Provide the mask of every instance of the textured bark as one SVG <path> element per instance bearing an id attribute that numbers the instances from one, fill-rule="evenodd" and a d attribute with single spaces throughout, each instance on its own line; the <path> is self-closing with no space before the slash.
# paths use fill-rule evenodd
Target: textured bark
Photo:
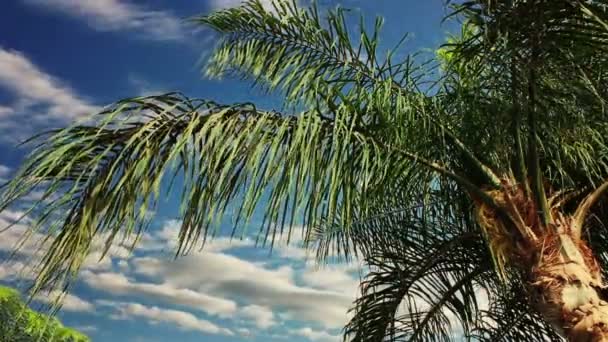
<path id="1" fill-rule="evenodd" d="M 563 214 L 558 195 L 548 197 L 548 204 L 550 208 L 549 223 L 545 225 L 539 218 L 538 209 L 534 201 L 526 195 L 522 186 L 505 179 L 502 189 L 487 192 L 504 212 L 500 214 L 494 209 L 481 202 L 477 202 L 478 221 L 485 233 L 498 271 L 504 277 L 505 266 L 520 268 L 529 278 L 530 300 L 547 322 L 551 323 L 558 332 L 570 341 L 577 342 L 608 342 L 608 292 L 603 280 L 599 265 L 587 243 L 581 239 L 582 224 L 587 211 L 600 194 L 608 188 L 605 184 L 584 200 L 574 215 Z"/>
<path id="2" fill-rule="evenodd" d="M 538 264 L 533 269 L 531 275 L 531 299 L 545 319 L 549 322 L 570 341 L 583 342 L 608 342 L 608 302 L 598 266 L 590 250 L 583 241 L 575 241 L 567 234 L 563 233 L 550 236 L 544 241 L 547 248 L 541 253 Z"/>

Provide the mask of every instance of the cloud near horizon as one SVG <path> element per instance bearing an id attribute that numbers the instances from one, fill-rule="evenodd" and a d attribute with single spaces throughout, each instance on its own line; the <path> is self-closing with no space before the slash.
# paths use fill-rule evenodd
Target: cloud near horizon
<path id="1" fill-rule="evenodd" d="M 222 237 L 209 241 L 204 250 L 175 260 L 160 250 L 173 251 L 177 224 L 176 220 L 167 220 L 162 228 L 145 234 L 142 240 L 142 248 L 131 255 L 123 246 L 118 245 L 100 262 L 91 257 L 85 264 L 77 282 L 93 290 L 95 295 L 84 297 L 78 292 L 68 294 L 63 300 L 63 310 L 92 316 L 107 311 L 107 318 L 140 320 L 153 324 L 159 323 L 180 330 L 222 335 L 250 337 L 261 336 L 294 336 L 317 342 L 340 341 L 339 330 L 348 320 L 347 312 L 356 295 L 358 280 L 352 265 L 337 265 L 319 269 L 304 259 L 297 260 L 281 258 L 279 254 L 269 259 L 255 260 L 239 256 L 242 251 L 256 252 L 252 240 L 237 240 L 232 244 L 228 238 Z M 32 279 L 32 270 L 25 264 L 28 257 L 39 257 L 45 249 L 42 245 L 26 244 L 21 251 L 21 257 L 0 267 L 0 280 Z M 0 253 L 10 252 L 27 228 L 27 220 L 0 234 Z M 0 227 L 6 226 L 21 215 L 20 211 L 0 213 Z M 36 297 L 39 302 L 48 303 L 59 294 L 54 292 L 46 297 Z M 104 236 L 93 243 L 93 255 L 103 246 Z M 16 276 L 14 270 L 19 267 L 29 270 Z M 95 329 L 95 319 L 83 324 Z M 285 244 L 278 244 L 277 249 L 285 248 Z"/>

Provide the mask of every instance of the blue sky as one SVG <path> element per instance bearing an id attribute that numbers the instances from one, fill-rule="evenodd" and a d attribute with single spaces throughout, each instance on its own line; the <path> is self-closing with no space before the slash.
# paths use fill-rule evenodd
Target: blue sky
<path id="1" fill-rule="evenodd" d="M 98 262 L 102 242 L 96 245 L 60 315 L 66 324 L 82 329 L 96 341 L 285 341 L 338 341 L 341 327 L 349 320 L 346 312 L 356 295 L 359 273 L 358 265 L 338 264 L 317 268 L 296 241 L 288 246 L 282 241 L 271 256 L 267 249 L 254 248 L 252 239 L 233 242 L 221 236 L 203 251 L 174 261 L 171 254 L 178 224 L 177 203 L 164 203 L 140 247 L 132 255 L 121 245 L 112 249 L 110 255 Z M 190 96 L 216 100 L 224 103 L 252 101 L 268 109 L 280 107 L 280 98 L 264 95 L 239 80 L 210 81 L 202 79 L 197 62 L 210 52 L 216 37 L 211 31 L 184 26 L 182 18 L 237 4 L 239 0 L 139 1 L 113 0 L 14 0 L 4 3 L 0 16 L 0 180 L 8 180 L 28 150 L 14 147 L 17 142 L 44 129 L 61 126 L 120 98 L 179 90 Z M 443 40 L 448 27 L 439 25 L 444 12 L 441 0 L 319 0 L 321 8 L 341 5 L 363 14 L 370 22 L 377 14 L 386 18 L 382 46 L 393 46 L 405 32 L 413 33 L 406 47 L 412 51 L 437 47 Z M 15 285 L 32 277 L 23 264 L 39 254 L 34 245 L 25 245 L 16 259 L 0 263 L 0 282 Z M 28 226 L 28 219 L 0 235 L 0 257 L 8 253 Z M 0 214 L 0 228 L 12 222 L 19 213 L 17 208 Z"/>

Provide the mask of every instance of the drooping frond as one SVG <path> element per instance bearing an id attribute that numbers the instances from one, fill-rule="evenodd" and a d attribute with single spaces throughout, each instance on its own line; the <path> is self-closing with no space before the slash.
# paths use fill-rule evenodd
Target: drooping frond
<path id="1" fill-rule="evenodd" d="M 464 158 L 475 161 L 475 167 L 488 185 L 496 187 L 498 177 L 471 153 L 470 149 L 455 136 L 448 134 L 440 124 L 446 114 L 436 109 L 425 92 L 432 87 L 424 84 L 434 69 L 410 54 L 397 61 L 403 39 L 392 49 L 383 54 L 378 49 L 382 20 L 378 18 L 372 32 L 368 33 L 362 24 L 357 32 L 351 32 L 344 10 L 340 8 L 328 12 L 324 17 L 320 16 L 314 3 L 310 8 L 299 8 L 293 0 L 273 1 L 274 11 L 267 10 L 260 1 L 245 2 L 241 7 L 228 9 L 193 19 L 197 22 L 209 26 L 222 34 L 222 39 L 209 64 L 207 72 L 214 76 L 235 73 L 246 78 L 253 78 L 255 82 L 272 90 L 281 89 L 285 93 L 287 102 L 329 109 L 329 116 L 338 106 L 346 106 L 361 115 L 353 119 L 374 130 L 376 139 L 407 148 L 432 160 L 438 156 L 428 157 L 447 144 L 464 153 Z"/>
<path id="2" fill-rule="evenodd" d="M 362 26 L 358 32 L 351 33 L 342 9 L 331 10 L 322 18 L 315 4 L 308 8 L 299 7 L 294 0 L 272 1 L 274 11 L 266 8 L 259 0 L 245 2 L 242 6 L 220 11 L 192 19 L 222 33 L 222 39 L 210 62 L 207 73 L 213 77 L 235 72 L 245 77 L 252 77 L 263 86 L 282 89 L 290 102 L 314 102 L 326 98 L 334 100 L 348 87 L 372 88 L 385 81 L 389 81 L 387 86 L 408 89 L 409 85 L 425 75 L 414 67 L 413 61 L 408 58 L 400 62 L 393 62 L 393 56 L 400 44 L 382 60 L 378 51 L 378 33 L 383 21 L 378 17 L 373 33 L 367 33 Z"/>
<path id="3" fill-rule="evenodd" d="M 529 303 L 519 274 L 510 269 L 507 283 L 503 281 L 495 271 L 491 255 L 481 234 L 472 220 L 472 214 L 466 210 L 466 202 L 449 196 L 438 190 L 442 187 L 435 186 L 427 201 L 416 207 L 380 213 L 363 220 L 351 230 L 348 240 L 371 270 L 361 284 L 361 294 L 353 308 L 354 316 L 345 329 L 346 341 L 458 341 L 471 339 L 477 341 L 509 341 L 523 338 L 532 341 L 559 341 L 560 339 Z"/>
<path id="4" fill-rule="evenodd" d="M 346 328 L 345 334 L 354 341 L 424 341 L 429 340 L 444 341 L 457 340 L 470 332 L 479 306 L 479 293 L 487 284 L 485 278 L 491 278 L 497 285 L 497 277 L 492 277 L 493 266 L 482 237 L 463 221 L 465 212 L 452 212 L 453 207 L 436 191 L 430 195 L 430 202 L 422 206 L 397 212 L 388 212 L 368 219 L 352 230 L 351 236 L 358 246 L 361 256 L 371 270 L 361 284 L 362 293 L 355 303 L 353 318 Z"/>
<path id="5" fill-rule="evenodd" d="M 475 326 L 471 333 L 472 340 L 481 341 L 527 341 L 544 342 L 553 341 L 558 342 L 563 340 L 529 305 L 527 299 L 527 294 L 520 282 L 513 282 L 509 288 L 500 287 L 495 288 L 488 287 L 489 295 L 488 307 L 478 312 L 478 316 L 475 322 Z"/>
<path id="6" fill-rule="evenodd" d="M 317 223 L 313 228 L 310 234 L 309 244 L 316 252 L 316 260 L 321 263 L 328 261 L 350 261 L 363 257 L 363 252 L 371 248 L 367 241 L 363 236 L 367 229 L 378 229 L 382 226 L 389 224 L 395 226 L 400 218 L 427 210 L 429 202 L 428 195 L 432 190 L 434 180 L 433 173 L 413 167 L 403 172 L 397 186 L 385 187 L 381 188 L 379 192 L 369 194 L 369 203 L 366 211 L 354 210 L 352 214 L 353 218 L 351 227 L 343 227 L 338 219 L 333 221 L 323 220 Z M 391 196 L 382 196 L 388 192 Z"/>
<path id="7" fill-rule="evenodd" d="M 586 197 L 580 204 L 577 208 L 574 214 L 573 219 L 573 229 L 575 230 L 574 235 L 577 238 L 581 236 L 583 226 L 588 215 L 590 211 L 595 204 L 600 201 L 601 197 L 608 191 L 608 181 L 606 181 Z"/>
<path id="8" fill-rule="evenodd" d="M 236 204 L 239 218 L 250 218 L 263 195 L 269 195 L 262 231 L 266 238 L 273 241 L 275 235 L 289 231 L 297 211 L 303 212 L 306 226 L 320 217 L 333 217 L 338 206 L 351 207 L 361 200 L 360 193 L 380 182 L 390 169 L 400 166 L 387 159 L 391 153 L 381 149 L 341 118 L 338 111 L 334 120 L 327 120 L 315 112 L 308 112 L 295 116 L 285 116 L 278 113 L 259 111 L 252 105 L 223 106 L 210 102 L 188 99 L 176 93 L 122 101 L 100 115 L 94 125 L 76 125 L 46 136 L 34 150 L 18 174 L 2 193 L 0 210 L 37 188 L 44 189 L 44 196 L 37 204 L 38 221 L 33 229 L 47 232 L 51 244 L 45 256 L 37 283 L 38 287 L 56 282 L 58 276 L 75 275 L 87 254 L 93 237 L 108 232 L 107 248 L 121 235 L 139 234 L 146 226 L 158 202 L 164 181 L 183 176 L 180 208 L 183 221 L 179 237 L 179 253 L 187 252 L 198 240 L 208 234 L 215 219 L 221 218 L 229 202 Z M 345 224 L 349 220 L 348 211 L 342 218 Z"/>
<path id="9" fill-rule="evenodd" d="M 346 333 L 354 341 L 400 341 L 451 340 L 456 337 L 460 327 L 468 331 L 477 307 L 476 290 L 476 281 L 484 272 L 491 272 L 492 264 L 487 262 L 483 267 L 474 256 L 474 251 L 483 250 L 483 240 L 473 238 L 469 235 L 460 235 L 444 241 L 436 241 L 392 236 L 391 239 L 407 239 L 404 247 L 393 246 L 394 250 L 390 251 L 376 249 L 365 259 L 371 270 L 362 283 L 362 294 L 355 304 L 354 317 L 346 328 Z M 470 243 L 479 244 L 473 247 Z"/>

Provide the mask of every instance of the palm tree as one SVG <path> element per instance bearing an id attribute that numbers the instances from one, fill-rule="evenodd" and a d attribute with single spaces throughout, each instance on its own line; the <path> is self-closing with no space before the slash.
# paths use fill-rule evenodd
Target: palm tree
<path id="1" fill-rule="evenodd" d="M 607 202 L 600 197 L 608 187 L 608 127 L 606 78 L 608 31 L 607 0 L 478 0 L 453 3 L 451 17 L 462 21 L 462 34 L 451 38 L 429 63 L 414 55 L 399 59 L 400 43 L 386 54 L 378 50 L 380 18 L 371 32 L 349 30 L 348 18 L 340 7 L 321 16 L 315 7 L 301 9 L 292 1 L 275 1 L 271 12 L 258 1 L 192 19 L 214 29 L 223 35 L 205 71 L 209 77 L 240 76 L 267 91 L 277 91 L 284 97 L 284 112 L 264 111 L 251 104 L 224 105 L 175 93 L 121 100 L 90 120 L 39 136 L 37 144 L 14 179 L 4 189 L 0 202 L 1 211 L 33 190 L 42 188 L 45 194 L 29 213 L 38 217 L 32 229 L 47 232 L 51 244 L 40 265 L 33 291 L 67 284 L 77 274 L 95 236 L 108 233 L 107 247 L 127 236 L 138 235 L 146 228 L 164 185 L 183 177 L 178 255 L 186 253 L 198 242 L 213 234 L 228 205 L 236 206 L 233 236 L 263 202 L 265 216 L 259 234 L 267 242 L 282 234 L 290 235 L 294 224 L 304 224 L 307 242 L 323 262 L 335 256 L 363 258 L 369 268 L 344 336 L 353 341 L 478 339 L 483 340 L 533 340 L 608 341 L 608 297 L 604 280 L 608 259 Z"/>

